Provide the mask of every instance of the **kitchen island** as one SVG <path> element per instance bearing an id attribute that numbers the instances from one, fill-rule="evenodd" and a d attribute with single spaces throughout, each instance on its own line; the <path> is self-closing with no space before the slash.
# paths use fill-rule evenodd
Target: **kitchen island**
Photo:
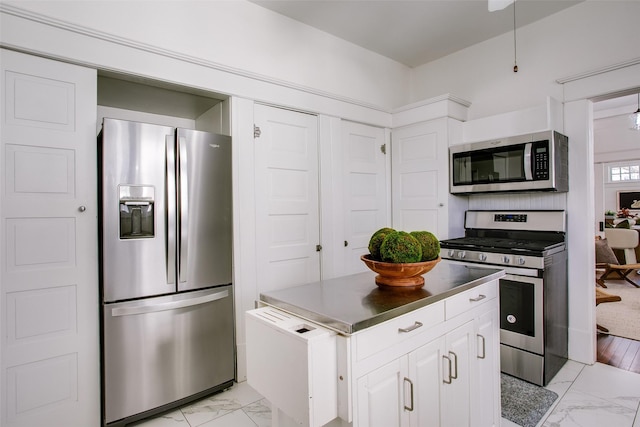
<path id="1" fill-rule="evenodd" d="M 272 403 L 273 426 L 355 426 L 366 427 L 385 426 L 497 426 L 500 422 L 500 382 L 498 304 L 498 279 L 504 275 L 503 270 L 469 267 L 442 261 L 425 276 L 425 286 L 417 290 L 393 290 L 378 288 L 374 281 L 375 273 L 366 272 L 261 294 L 258 309 L 247 312 L 247 359 L 248 383 Z"/>

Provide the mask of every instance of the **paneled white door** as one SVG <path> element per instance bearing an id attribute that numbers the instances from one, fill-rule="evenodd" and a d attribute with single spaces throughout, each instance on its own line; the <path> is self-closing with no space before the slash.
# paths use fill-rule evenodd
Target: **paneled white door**
<path id="1" fill-rule="evenodd" d="M 390 224 L 388 217 L 388 202 L 386 182 L 385 133 L 384 129 L 343 120 L 341 140 L 344 182 L 343 199 L 345 226 L 344 224 L 344 274 L 352 274 L 364 271 L 369 271 L 359 256 L 368 253 L 368 245 L 371 235 L 377 230 Z"/>
<path id="2" fill-rule="evenodd" d="M 440 239 L 448 238 L 448 216 L 446 202 L 448 195 L 448 148 L 446 119 L 440 119 L 395 129 L 392 134 L 392 206 L 393 228 L 405 231 L 427 230 L 433 233 Z"/>
<path id="3" fill-rule="evenodd" d="M 254 112 L 255 125 L 261 130 L 254 140 L 255 150 L 256 232 L 256 250 L 258 286 L 259 292 L 279 289 L 320 280 L 320 252 L 316 249 L 320 242 L 319 205 L 318 125 L 318 118 L 313 115 L 256 104 Z"/>
<path id="4" fill-rule="evenodd" d="M 0 168 L 0 243 L 1 369 L 0 373 L 1 413 L 0 423 L 3 427 L 64 426 L 100 426 L 100 412 L 96 172 L 96 70 L 89 69 L 1 49 Z"/>

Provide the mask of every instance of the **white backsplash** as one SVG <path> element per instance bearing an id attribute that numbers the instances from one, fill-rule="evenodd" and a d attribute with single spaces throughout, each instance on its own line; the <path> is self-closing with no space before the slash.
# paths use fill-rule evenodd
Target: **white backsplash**
<path id="1" fill-rule="evenodd" d="M 475 195 L 469 196 L 469 209 L 474 210 L 566 210 L 567 202 L 567 193 L 542 193 L 518 193 L 492 194 Z"/>

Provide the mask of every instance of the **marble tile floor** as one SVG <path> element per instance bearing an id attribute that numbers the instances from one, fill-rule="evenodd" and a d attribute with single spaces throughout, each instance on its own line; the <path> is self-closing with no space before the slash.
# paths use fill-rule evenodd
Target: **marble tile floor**
<path id="1" fill-rule="evenodd" d="M 605 364 L 584 365 L 569 360 L 547 387 L 557 393 L 559 397 L 539 423 L 537 427 L 640 427 L 640 374 L 619 369 Z M 153 419 L 134 424 L 137 427 L 271 427 L 271 414 L 269 402 L 244 382 L 235 385 L 230 389 Z M 517 425 L 503 418 L 501 427 L 516 427 Z"/>

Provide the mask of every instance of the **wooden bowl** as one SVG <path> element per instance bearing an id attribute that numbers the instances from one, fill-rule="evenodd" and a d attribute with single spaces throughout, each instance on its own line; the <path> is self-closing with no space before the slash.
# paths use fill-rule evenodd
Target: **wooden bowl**
<path id="1" fill-rule="evenodd" d="M 424 277 L 421 276 L 434 268 L 441 259 L 440 257 L 430 261 L 411 263 L 392 263 L 373 260 L 370 254 L 361 255 L 361 259 L 367 266 L 367 267 L 378 274 L 375 279 L 375 283 L 380 287 L 393 288 L 405 288 L 417 289 L 424 286 Z"/>

